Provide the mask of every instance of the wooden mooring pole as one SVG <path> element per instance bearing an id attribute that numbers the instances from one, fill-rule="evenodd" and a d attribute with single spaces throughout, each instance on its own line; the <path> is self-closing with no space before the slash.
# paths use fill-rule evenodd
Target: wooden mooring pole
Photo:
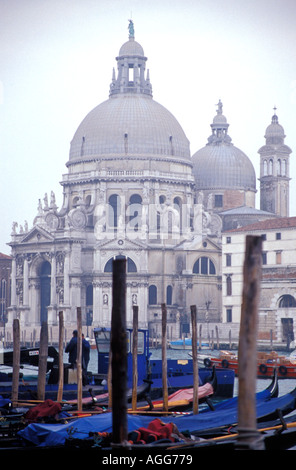
<path id="1" fill-rule="evenodd" d="M 112 438 L 113 444 L 124 445 L 127 441 L 128 432 L 127 429 L 127 398 L 126 394 L 127 388 L 127 345 L 126 322 L 126 259 L 113 259 L 113 279 L 112 292 L 113 302 L 112 309 L 111 332 L 112 374 Z"/>
<path id="2" fill-rule="evenodd" d="M 257 341 L 258 319 L 258 309 L 260 294 L 262 267 L 262 238 L 255 236 L 246 236 L 246 243 L 245 258 L 243 272 L 243 285 L 241 315 L 240 332 L 239 336 L 238 365 L 239 386 L 238 389 L 238 435 L 237 448 L 251 450 L 264 450 L 264 444 L 261 435 L 257 430 L 256 409 L 256 400 L 255 396 L 256 392 L 257 368 Z"/>
<path id="3" fill-rule="evenodd" d="M 63 311 L 60 311 L 59 314 L 59 380 L 58 387 L 57 402 L 61 402 L 63 397 L 64 377 L 64 369 L 63 352 L 63 348 L 64 328 L 64 324 Z"/>
<path id="4" fill-rule="evenodd" d="M 20 330 L 19 319 L 14 319 L 13 322 L 13 364 L 12 387 L 12 395 L 11 399 L 13 406 L 16 406 L 18 399 L 19 378 L 20 362 Z"/>
<path id="5" fill-rule="evenodd" d="M 133 366 L 133 374 L 132 397 L 132 411 L 136 410 L 137 406 L 137 395 L 138 373 L 138 366 L 137 362 L 138 350 L 138 307 L 137 305 L 133 305 L 133 333 L 132 337 L 133 343 L 132 342 Z"/>
<path id="6" fill-rule="evenodd" d="M 197 340 L 197 312 L 196 307 L 197 306 L 193 305 L 190 307 L 191 311 L 192 333 L 192 349 L 193 371 L 193 414 L 198 414 L 198 390 L 199 384 L 198 367 L 198 363 Z"/>
<path id="7" fill-rule="evenodd" d="M 48 327 L 47 322 L 42 322 L 40 333 L 39 361 L 38 366 L 38 373 L 37 392 L 37 396 L 38 400 L 45 400 L 46 375 L 47 369 L 48 347 Z"/>
<path id="8" fill-rule="evenodd" d="M 82 318 L 81 307 L 78 307 L 77 310 L 77 403 L 78 411 L 82 411 Z"/>
<path id="9" fill-rule="evenodd" d="M 167 373 L 167 313 L 166 304 L 162 302 L 161 306 L 162 314 L 162 378 L 163 400 L 163 411 L 168 411 L 168 396 Z"/>

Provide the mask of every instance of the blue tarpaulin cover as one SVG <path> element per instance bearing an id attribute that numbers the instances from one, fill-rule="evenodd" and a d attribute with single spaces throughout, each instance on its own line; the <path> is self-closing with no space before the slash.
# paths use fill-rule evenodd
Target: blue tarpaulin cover
<path id="1" fill-rule="evenodd" d="M 74 437 L 81 440 L 88 437 L 90 432 L 112 432 L 112 412 L 107 412 L 102 414 L 70 420 L 67 424 L 50 424 L 32 423 L 18 433 L 18 436 L 36 446 L 56 446 L 63 445 L 68 437 Z M 215 410 L 206 409 L 198 414 L 183 415 L 164 417 L 160 419 L 165 423 L 173 422 L 177 427 L 180 432 L 185 431 L 191 432 L 214 428 L 221 426 L 229 426 L 238 423 L 237 397 L 233 398 L 217 405 Z M 278 409 L 284 409 L 286 414 L 292 411 L 296 408 L 296 402 L 295 391 L 278 398 L 271 398 L 268 390 L 256 394 L 257 419 L 267 416 L 272 412 Z M 147 427 L 153 418 L 152 416 L 128 415 L 128 432 L 135 430 L 141 427 Z"/>

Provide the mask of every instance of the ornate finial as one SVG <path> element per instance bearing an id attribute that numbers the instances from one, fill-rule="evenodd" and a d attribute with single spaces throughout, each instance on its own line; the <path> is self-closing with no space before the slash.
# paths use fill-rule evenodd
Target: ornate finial
<path id="1" fill-rule="evenodd" d="M 223 112 L 223 105 L 220 99 L 219 100 L 219 101 L 217 105 L 215 106 L 218 106 L 217 113 L 217 114 L 221 115 Z"/>
<path id="2" fill-rule="evenodd" d="M 129 27 L 128 25 L 129 35 L 129 39 L 132 39 L 130 38 L 134 39 L 134 25 L 132 20 L 131 19 L 127 20 L 129 21 Z"/>
<path id="3" fill-rule="evenodd" d="M 272 123 L 278 123 L 278 117 L 276 113 L 277 109 L 275 105 L 273 109 L 274 111 L 274 115 L 272 117 Z"/>

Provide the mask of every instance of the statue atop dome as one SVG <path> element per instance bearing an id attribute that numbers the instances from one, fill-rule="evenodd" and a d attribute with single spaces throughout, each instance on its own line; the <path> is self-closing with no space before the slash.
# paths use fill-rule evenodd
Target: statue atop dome
<path id="1" fill-rule="evenodd" d="M 150 82 L 149 71 L 146 72 L 146 65 L 147 57 L 145 57 L 143 48 L 135 39 L 134 23 L 130 18 L 128 27 L 129 33 L 129 40 L 124 43 L 120 48 L 118 57 L 116 57 L 117 65 L 117 77 L 114 69 L 112 76 L 112 81 L 110 87 L 110 96 L 127 93 L 140 94 L 152 97 L 152 87 Z"/>
<path id="2" fill-rule="evenodd" d="M 129 32 L 129 39 L 134 39 L 135 35 L 134 37 L 134 24 L 132 20 L 130 19 L 128 20 L 129 22 L 128 28 Z"/>
<path id="3" fill-rule="evenodd" d="M 217 113 L 218 115 L 222 115 L 223 113 L 223 105 L 221 101 L 221 99 L 219 99 L 219 101 L 217 105 L 215 106 L 218 106 Z"/>

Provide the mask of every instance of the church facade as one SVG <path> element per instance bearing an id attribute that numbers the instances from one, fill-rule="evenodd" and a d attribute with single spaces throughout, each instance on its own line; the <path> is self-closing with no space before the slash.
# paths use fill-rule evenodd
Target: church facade
<path id="1" fill-rule="evenodd" d="M 32 227 L 20 227 L 14 222 L 10 243 L 12 260 L 11 296 L 9 325 L 16 316 L 23 327 L 38 327 L 44 321 L 53 326 L 57 325 L 59 311 L 63 311 L 66 325 L 75 327 L 77 307 L 81 307 L 84 325 L 110 326 L 112 303 L 112 259 L 124 256 L 127 260 L 127 324 L 132 326 L 132 305 L 139 305 L 139 327 L 149 328 L 151 336 L 161 336 L 161 303 L 166 303 L 168 312 L 168 338 L 178 338 L 190 330 L 190 305 L 197 305 L 198 322 L 222 322 L 222 231 L 279 215 L 270 205 L 264 210 L 255 210 L 256 178 L 252 163 L 244 153 L 233 145 L 228 133 L 228 125 L 220 100 L 211 128 L 211 135 L 206 146 L 191 156 L 189 142 L 182 128 L 173 115 L 153 98 L 149 72 L 146 68 L 147 58 L 141 45 L 135 40 L 133 26 L 131 22 L 128 41 L 123 44 L 116 59 L 118 69 L 113 71 L 108 99 L 89 112 L 78 127 L 71 142 L 67 170 L 61 183 L 63 190 L 63 205 L 58 209 L 53 192 L 39 200 L 38 211 Z M 286 163 L 285 183 L 288 176 Z"/>

